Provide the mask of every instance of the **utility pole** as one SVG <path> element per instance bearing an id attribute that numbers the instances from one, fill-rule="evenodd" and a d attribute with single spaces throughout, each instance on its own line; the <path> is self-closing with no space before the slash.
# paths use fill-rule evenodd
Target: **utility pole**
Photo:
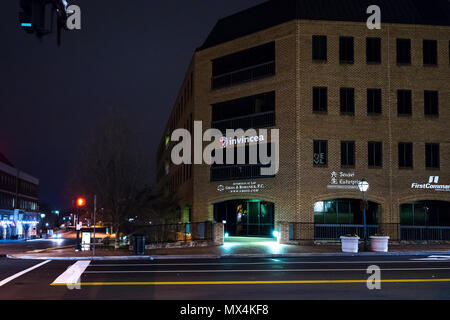
<path id="1" fill-rule="evenodd" d="M 95 252 L 96 238 L 95 239 L 96 233 L 96 203 L 97 199 L 95 194 L 94 197 L 94 223 L 93 221 L 94 225 L 94 229 L 93 246 L 93 256 L 95 256 Z"/>

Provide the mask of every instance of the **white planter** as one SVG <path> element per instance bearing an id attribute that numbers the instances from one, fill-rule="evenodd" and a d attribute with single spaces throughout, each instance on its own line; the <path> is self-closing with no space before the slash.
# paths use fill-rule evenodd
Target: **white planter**
<path id="1" fill-rule="evenodd" d="M 376 252 L 388 252 L 388 241 L 390 237 L 388 236 L 370 236 L 371 244 L 371 251 Z"/>
<path id="2" fill-rule="evenodd" d="M 340 236 L 342 247 L 342 252 L 357 253 L 358 251 L 358 249 L 359 237 L 352 237 Z"/>

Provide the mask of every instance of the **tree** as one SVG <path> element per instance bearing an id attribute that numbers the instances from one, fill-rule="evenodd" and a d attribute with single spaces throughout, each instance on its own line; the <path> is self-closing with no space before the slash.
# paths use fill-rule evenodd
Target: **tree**
<path id="1" fill-rule="evenodd" d="M 124 225 L 144 204 L 138 201 L 146 198 L 142 194 L 148 192 L 149 172 L 148 173 L 149 163 L 137 144 L 139 140 L 124 120 L 117 116 L 110 116 L 105 122 L 98 133 L 87 144 L 82 152 L 76 173 L 75 179 L 76 189 L 92 195 L 97 194 L 97 207 L 103 208 L 104 215 L 109 217 L 116 235 L 115 247 L 118 248 L 120 233 Z"/>

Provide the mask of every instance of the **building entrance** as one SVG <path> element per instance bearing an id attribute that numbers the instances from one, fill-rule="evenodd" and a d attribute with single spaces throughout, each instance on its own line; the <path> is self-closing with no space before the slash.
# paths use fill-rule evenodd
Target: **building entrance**
<path id="1" fill-rule="evenodd" d="M 226 221 L 225 230 L 230 236 L 252 236 L 271 237 L 274 229 L 274 203 L 251 199 L 246 199 L 244 200 L 232 200 L 220 202 L 214 204 L 214 217 L 215 221 Z"/>

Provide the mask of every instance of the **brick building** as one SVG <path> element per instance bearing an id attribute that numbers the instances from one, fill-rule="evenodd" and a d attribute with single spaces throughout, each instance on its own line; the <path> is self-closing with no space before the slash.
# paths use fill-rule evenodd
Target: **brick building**
<path id="1" fill-rule="evenodd" d="M 371 184 L 367 194 L 367 222 L 371 233 L 387 232 L 395 239 L 414 240 L 450 240 L 450 34 L 450 2 L 443 0 L 430 2 L 421 0 L 347 0 L 343 1 L 279 0 L 268 2 L 219 20 L 202 46 L 194 53 L 162 138 L 158 153 L 158 183 L 176 195 L 180 209 L 180 221 L 227 221 L 226 230 L 232 235 L 253 235 L 270 236 L 275 229 L 283 230 L 283 240 L 332 239 L 344 232 L 361 233 L 363 219 L 361 197 L 357 184 L 363 177 Z M 279 129 L 279 170 L 275 176 L 262 177 L 259 173 L 260 164 L 232 165 L 173 165 L 170 156 L 172 148 L 176 143 L 170 141 L 172 132 L 179 127 L 194 132 L 194 121 L 201 121 L 203 128 L 234 129 Z M 368 29 L 367 7 L 377 4 L 381 10 L 381 29 Z M 273 143 L 269 134 L 266 141 Z M 417 236 L 425 230 L 426 236 Z"/>
<path id="2" fill-rule="evenodd" d="M 16 168 L 5 156 L 0 153 L 0 239 L 28 238 L 36 235 L 37 231 L 36 229 L 40 219 L 38 200 L 38 194 L 39 180 L 36 178 Z"/>

